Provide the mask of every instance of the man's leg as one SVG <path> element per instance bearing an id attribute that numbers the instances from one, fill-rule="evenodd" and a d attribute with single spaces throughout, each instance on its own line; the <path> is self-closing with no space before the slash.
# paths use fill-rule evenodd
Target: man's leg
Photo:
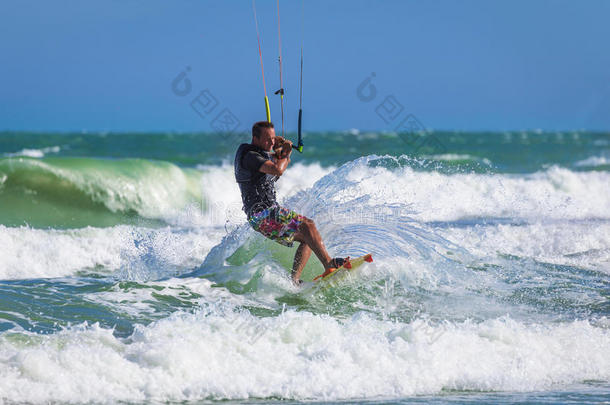
<path id="1" fill-rule="evenodd" d="M 311 248 L 323 265 L 325 270 L 328 270 L 331 266 L 331 258 L 324 245 L 321 237 L 314 223 L 311 219 L 306 218 L 300 225 L 294 239 L 298 241 L 303 242 Z"/>
<path id="2" fill-rule="evenodd" d="M 295 254 L 293 267 L 292 274 L 292 278 L 293 282 L 298 283 L 300 279 L 303 270 L 312 252 L 311 248 L 305 243 L 301 242 Z"/>

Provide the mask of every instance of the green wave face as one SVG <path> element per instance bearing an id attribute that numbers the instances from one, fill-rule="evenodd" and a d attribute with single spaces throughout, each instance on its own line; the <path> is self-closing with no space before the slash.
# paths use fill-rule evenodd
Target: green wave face
<path id="1" fill-rule="evenodd" d="M 36 227 L 61 227 L 110 226 L 122 223 L 158 223 L 190 203 L 202 204 L 202 195 L 199 183 L 200 173 L 193 169 L 182 169 L 170 163 L 135 159 L 113 160 L 86 158 L 51 158 L 45 159 L 15 158 L 0 159 L 0 216 L 0 223 L 11 226 L 28 225 Z"/>

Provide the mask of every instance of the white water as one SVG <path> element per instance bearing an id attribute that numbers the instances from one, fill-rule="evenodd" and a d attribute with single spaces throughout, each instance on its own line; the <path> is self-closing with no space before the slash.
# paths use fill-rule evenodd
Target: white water
<path id="1" fill-rule="evenodd" d="M 464 247 L 470 252 L 480 257 L 491 259 L 499 254 L 530 258 L 543 262 L 599 270 L 610 274 L 610 221 L 603 222 L 586 222 L 536 223 L 525 225 L 479 225 L 470 227 L 439 229 L 439 233 L 458 245 Z"/>
<path id="2" fill-rule="evenodd" d="M 177 401 L 202 398 L 227 399 L 276 397 L 302 399 L 348 399 L 438 393 L 443 389 L 468 390 L 506 390 L 517 391 L 546 390 L 589 379 L 610 379 L 610 333 L 585 321 L 556 324 L 524 324 L 506 317 L 482 322 L 448 322 L 434 325 L 421 320 L 405 323 L 376 320 L 362 313 L 342 321 L 327 316 L 289 310 L 277 317 L 258 318 L 225 305 L 211 305 L 194 314 L 178 313 L 145 327 L 140 327 L 129 339 L 116 339 L 110 330 L 94 326 L 79 326 L 53 335 L 14 339 L 9 333 L 0 336 L 0 397 L 6 400 L 33 402 L 61 401 L 72 402 L 100 401 L 108 403 L 119 401 Z"/>
<path id="3" fill-rule="evenodd" d="M 10 157 L 23 156 L 35 158 L 42 158 L 46 155 L 52 153 L 59 153 L 62 147 L 59 146 L 54 146 L 38 149 L 28 149 L 28 148 L 12 153 L 5 153 L 4 156 L 6 157 Z"/>
<path id="4" fill-rule="evenodd" d="M 130 279 L 146 279 L 171 275 L 175 270 L 195 267 L 201 263 L 209 251 L 224 234 L 224 230 L 209 229 L 205 230 L 192 229 L 184 230 L 167 228 L 155 229 L 141 228 L 123 225 L 109 228 L 86 228 L 70 230 L 48 230 L 34 229 L 27 227 L 13 228 L 0 225 L 0 279 L 18 279 L 60 277 L 74 275 L 81 271 L 92 273 L 110 274 L 122 268 L 124 277 Z M 158 269 L 161 274 L 147 274 L 152 268 Z M 149 264 L 145 269 L 144 263 Z"/>
<path id="5" fill-rule="evenodd" d="M 578 161 L 574 164 L 574 166 L 581 167 L 593 167 L 602 166 L 610 164 L 610 159 L 607 158 L 609 157 L 603 156 L 591 156 L 591 157 Z"/>
<path id="6" fill-rule="evenodd" d="M 610 381 L 610 322 L 605 316 L 571 316 L 583 302 L 599 302 L 599 297 L 585 290 L 577 294 L 570 290 L 547 297 L 548 291 L 566 280 L 518 263 L 506 267 L 505 255 L 608 273 L 610 180 L 606 172 L 575 172 L 557 167 L 529 175 L 444 174 L 416 171 L 408 167 L 389 169 L 369 166 L 366 158 L 333 170 L 313 165 L 290 171 L 278 183 L 280 200 L 316 220 L 332 252 L 354 247 L 386 252 L 362 272 L 362 285 L 349 285 L 357 299 L 338 301 L 346 307 L 340 316 L 326 315 L 324 311 L 286 309 L 281 315 L 254 316 L 243 307 L 281 312 L 278 296 L 294 292 L 285 269 L 263 252 L 245 265 L 262 271 L 254 292 L 237 295 L 203 277 L 170 278 L 195 268 L 207 258 L 211 267 L 228 268 L 224 261 L 233 246 L 230 232 L 245 221 L 231 167 L 201 167 L 206 209 L 181 209 L 171 219 L 172 226 L 157 229 L 129 226 L 59 230 L 0 227 L 0 279 L 69 276 L 82 271 L 116 275 L 121 279 L 147 281 L 146 288 L 120 288 L 85 294 L 87 300 L 133 316 L 154 315 L 155 293 L 177 298 L 194 292 L 198 310 L 178 313 L 144 326 L 140 324 L 129 338 L 117 338 L 110 329 L 84 323 L 47 336 L 20 330 L 0 334 L 0 400 L 37 403 L 62 402 L 173 401 L 211 399 L 276 398 L 344 400 L 440 393 L 444 390 L 509 391 L 553 390 L 588 380 Z M 472 262 L 502 266 L 473 270 Z M 315 306 L 326 297 L 308 297 L 308 305 Z M 556 298 L 564 307 L 543 306 Z M 521 290 L 543 289 L 539 297 Z M 250 230 L 245 239 L 258 238 Z M 519 301 L 522 296 L 537 302 Z"/>
<path id="7" fill-rule="evenodd" d="M 172 190 L 157 190 L 154 181 L 165 182 L 152 176 L 146 181 L 138 181 L 128 188 L 130 201 L 148 201 L 152 217 L 165 217 L 173 226 L 156 229 L 124 225 L 106 228 L 96 228 L 90 227 L 70 230 L 36 229 L 24 226 L 17 228 L 0 225 L 0 279 L 17 279 L 59 277 L 74 275 L 80 271 L 95 272 L 106 274 L 121 270 L 121 277 L 142 280 L 168 276 L 200 265 L 209 251 L 229 232 L 246 221 L 238 188 L 234 181 L 232 167 L 227 166 L 202 168 L 201 185 L 204 192 L 205 209 L 195 203 L 188 205 L 182 197 L 156 205 L 157 198 L 162 198 Z M 312 185 L 316 180 L 333 169 L 323 169 L 317 164 L 309 166 L 296 166 L 294 171 L 286 174 L 278 184 L 278 198 L 282 199 Z M 180 184 L 173 183 L 180 195 Z M 149 274 L 152 268 L 160 270 L 154 274 Z M 120 178 L 114 182 L 124 184 Z M 150 202 L 151 196 L 157 196 Z"/>
<path id="8" fill-rule="evenodd" d="M 405 216 L 419 223 L 423 221 L 465 221 L 466 226 L 445 227 L 434 232 L 479 256 L 492 256 L 500 252 L 561 264 L 583 265 L 590 268 L 607 270 L 610 245 L 610 229 L 607 221 L 610 217 L 610 174 L 603 172 L 573 172 L 567 169 L 552 167 L 546 171 L 527 175 L 440 174 L 435 172 L 419 172 L 407 167 L 390 170 L 379 167 L 368 167 L 365 158 L 338 169 L 297 165 L 278 181 L 278 198 L 289 206 L 326 224 L 327 233 L 342 224 L 353 222 L 375 224 L 382 228 L 396 216 Z M 0 277 L 5 279 L 67 276 L 83 270 L 109 273 L 123 268 L 142 252 L 143 247 L 154 252 L 159 262 L 166 262 L 177 268 L 191 268 L 202 262 L 209 250 L 225 235 L 245 222 L 238 189 L 233 180 L 232 167 L 226 165 L 219 167 L 202 167 L 202 188 L 206 209 L 196 205 L 180 208 L 181 204 L 154 208 L 162 209 L 173 227 L 151 230 L 139 227 L 121 226 L 100 229 L 48 230 L 0 227 Z M 474 218 L 506 218 L 508 224 L 466 225 Z M 363 210 L 345 213 L 344 208 L 357 200 Z M 134 195 L 136 200 L 144 200 L 149 193 L 149 182 L 145 182 L 142 196 Z M 310 191 L 302 193 L 324 175 L 328 175 Z M 134 247 L 134 241 L 143 240 L 139 248 Z M 586 222 L 592 219 L 603 222 Z"/>
<path id="9" fill-rule="evenodd" d="M 484 217 L 534 220 L 540 218 L 565 219 L 610 218 L 610 174 L 605 172 L 574 172 L 564 168 L 552 167 L 543 172 L 523 175 L 495 174 L 460 174 L 446 175 L 435 172 L 420 172 L 407 167 L 390 171 L 380 167 L 366 167 L 365 159 L 350 163 L 350 168 L 339 173 L 332 179 L 337 180 L 343 175 L 346 181 L 337 183 L 336 192 L 331 199 L 336 202 L 350 200 L 367 195 L 369 205 L 376 205 L 395 202 L 404 204 L 415 218 L 422 221 L 454 221 L 463 219 Z"/>

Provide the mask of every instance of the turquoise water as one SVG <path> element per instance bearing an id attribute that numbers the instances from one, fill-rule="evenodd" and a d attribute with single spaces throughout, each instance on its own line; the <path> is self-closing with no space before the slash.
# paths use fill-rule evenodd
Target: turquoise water
<path id="1" fill-rule="evenodd" d="M 277 184 L 281 202 L 315 220 L 331 254 L 356 256 L 370 251 L 376 259 L 339 287 L 305 292 L 291 285 L 288 274 L 295 250 L 274 244 L 253 233 L 246 224 L 232 170 L 231 159 L 244 134 L 75 134 L 0 133 L 0 397 L 5 402 L 206 403 L 300 403 L 313 400 L 323 403 L 606 403 L 610 402 L 610 157 L 610 133 L 574 132 L 455 133 L 398 134 L 354 131 L 306 134 L 304 154 L 294 153 L 291 166 Z M 304 279 L 311 280 L 322 268 L 313 257 L 305 268 Z"/>
<path id="2" fill-rule="evenodd" d="M 295 161 L 318 162 L 324 166 L 336 166 L 370 154 L 400 156 L 404 154 L 423 157 L 447 154 L 454 154 L 458 157 L 443 160 L 445 167 L 466 163 L 483 163 L 484 159 L 490 160 L 479 170 L 491 169 L 495 172 L 520 173 L 537 171 L 552 163 L 570 168 L 603 166 L 606 170 L 609 163 L 593 165 L 574 165 L 591 157 L 608 157 L 608 133 L 568 132 L 479 132 L 475 133 L 457 132 L 429 132 L 424 136 L 383 132 L 352 131 L 308 134 L 304 153 L 293 156 Z M 5 154 L 32 149 L 32 153 L 47 151 L 48 157 L 100 157 L 116 159 L 125 158 L 139 158 L 166 161 L 184 167 L 194 167 L 198 165 L 217 165 L 233 157 L 236 143 L 249 142 L 249 138 L 245 133 L 225 134 L 175 133 L 148 134 L 144 133 L 110 133 L 98 134 L 76 133 L 53 133 L 49 134 L 0 132 L 0 151 Z M 296 134 L 287 134 L 290 139 L 295 140 Z"/>

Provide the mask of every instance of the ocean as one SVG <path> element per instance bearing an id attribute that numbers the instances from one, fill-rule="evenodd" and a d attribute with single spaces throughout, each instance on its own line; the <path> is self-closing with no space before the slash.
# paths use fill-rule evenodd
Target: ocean
<path id="1" fill-rule="evenodd" d="M 289 274 L 294 250 L 263 239 L 248 227 L 231 165 L 238 144 L 249 140 L 244 134 L 184 133 L 0 133 L 0 402 L 9 403 L 372 403 L 480 404 L 485 403 L 610 403 L 610 133 L 597 132 L 433 132 L 403 134 L 354 130 L 305 134 L 305 153 L 293 152 L 291 165 L 276 185 L 281 203 L 315 220 L 331 256 L 373 254 L 374 262 L 362 267 L 336 287 L 305 292 L 291 284 Z M 309 281 L 323 270 L 313 254 L 302 277 Z"/>

